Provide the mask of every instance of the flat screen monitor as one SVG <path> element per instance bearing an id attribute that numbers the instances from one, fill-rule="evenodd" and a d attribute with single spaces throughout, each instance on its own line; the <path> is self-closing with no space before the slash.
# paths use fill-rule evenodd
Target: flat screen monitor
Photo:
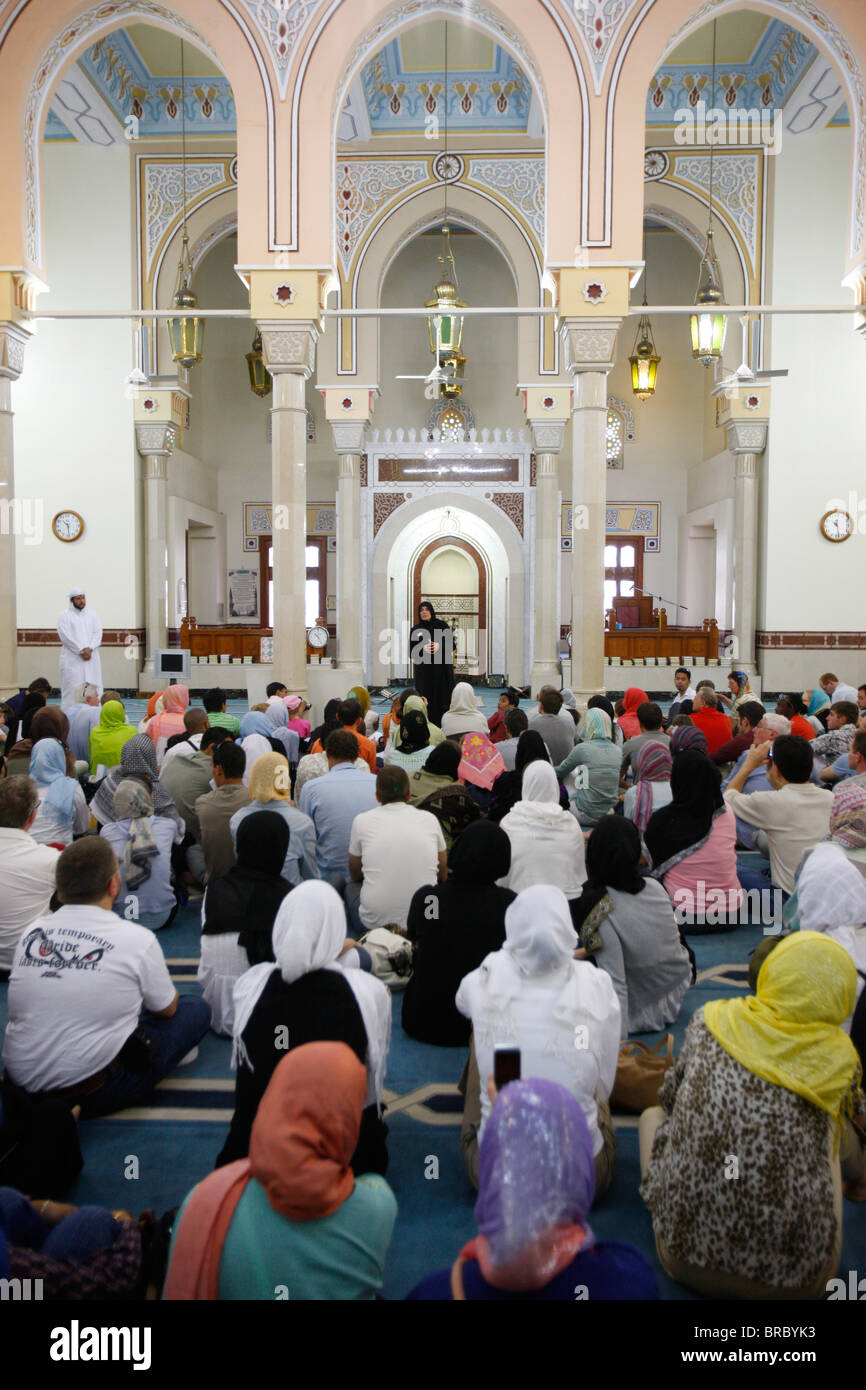
<path id="1" fill-rule="evenodd" d="M 155 655 L 155 674 L 176 681 L 188 681 L 190 676 L 190 651 L 186 649 L 159 649 Z"/>

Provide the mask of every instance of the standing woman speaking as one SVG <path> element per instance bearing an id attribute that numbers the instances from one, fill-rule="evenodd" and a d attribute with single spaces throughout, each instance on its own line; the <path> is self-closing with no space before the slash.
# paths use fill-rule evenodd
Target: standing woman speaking
<path id="1" fill-rule="evenodd" d="M 410 633 L 410 653 L 413 664 L 415 689 L 427 702 L 427 715 L 430 723 L 439 725 L 443 714 L 450 705 L 454 676 L 453 632 L 446 622 L 436 617 L 432 604 L 425 600 L 419 605 L 418 618 Z"/>

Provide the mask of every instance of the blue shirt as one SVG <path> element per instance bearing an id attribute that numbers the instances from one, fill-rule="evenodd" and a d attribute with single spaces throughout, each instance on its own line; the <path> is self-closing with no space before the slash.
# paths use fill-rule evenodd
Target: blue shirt
<path id="1" fill-rule="evenodd" d="M 301 792 L 298 808 L 312 820 L 317 837 L 316 852 L 319 871 L 322 876 L 333 873 L 348 876 L 348 858 L 352 824 L 357 814 L 376 808 L 375 778 L 367 769 L 360 769 L 349 763 L 342 763 L 335 766 L 325 775 L 306 782 Z"/>
<path id="2" fill-rule="evenodd" d="M 496 1289 L 484 1277 L 476 1260 L 467 1261 L 462 1268 L 464 1291 L 467 1301 L 541 1301 L 654 1300 L 659 1298 L 657 1278 L 645 1257 L 631 1244 L 611 1241 L 602 1242 L 585 1252 L 580 1252 L 570 1264 L 541 1289 L 529 1292 L 510 1292 Z M 450 1268 L 425 1277 L 407 1296 L 410 1301 L 447 1301 L 452 1299 Z"/>
<path id="3" fill-rule="evenodd" d="M 749 774 L 741 790 L 747 795 L 760 791 L 770 791 L 774 790 L 767 777 L 766 764 L 762 764 Z M 736 817 L 737 839 L 748 850 L 754 850 L 754 840 L 757 828 Z M 723 792 L 740 770 L 750 750 L 745 750 L 740 756 L 726 779 L 721 783 Z"/>
<path id="4" fill-rule="evenodd" d="M 229 823 L 232 844 L 235 851 L 238 827 L 242 819 L 256 811 L 267 811 L 282 815 L 289 827 L 290 841 L 281 873 L 282 877 L 293 886 L 297 886 L 302 880 L 320 878 L 316 858 L 316 832 L 311 820 L 284 800 L 266 802 L 252 801 L 233 815 Z"/>

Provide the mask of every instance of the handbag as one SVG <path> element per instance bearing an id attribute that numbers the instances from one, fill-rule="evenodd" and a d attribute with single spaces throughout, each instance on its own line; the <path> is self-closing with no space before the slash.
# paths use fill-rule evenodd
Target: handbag
<path id="1" fill-rule="evenodd" d="M 669 1033 L 652 1049 L 640 1041 L 625 1042 L 620 1048 L 614 1085 L 610 1097 L 611 1108 L 637 1114 L 648 1108 L 658 1104 L 658 1095 L 666 1070 L 676 1062 L 673 1051 L 674 1036 Z"/>
<path id="2" fill-rule="evenodd" d="M 393 990 L 405 990 L 411 976 L 413 967 L 414 945 L 408 938 L 386 927 L 375 927 L 357 941 L 357 945 L 367 950 L 372 962 L 371 973 Z"/>

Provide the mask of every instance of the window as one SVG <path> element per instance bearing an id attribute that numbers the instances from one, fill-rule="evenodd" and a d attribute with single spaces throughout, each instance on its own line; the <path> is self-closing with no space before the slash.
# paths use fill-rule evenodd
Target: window
<path id="1" fill-rule="evenodd" d="M 327 542 L 325 537 L 308 537 L 305 551 L 306 571 L 305 594 L 305 627 L 315 626 L 320 617 L 326 618 L 326 584 Z"/>
<path id="2" fill-rule="evenodd" d="M 630 597 L 634 596 L 636 589 L 641 591 L 643 578 L 642 570 L 643 552 L 642 542 L 608 537 L 604 549 L 605 578 L 604 583 L 604 608 L 605 612 L 612 607 L 614 596 Z"/>
<path id="3" fill-rule="evenodd" d="M 608 468 L 622 469 L 624 465 L 623 450 L 624 427 L 622 415 L 614 408 L 608 408 L 607 414 L 606 437 L 606 460 Z"/>

